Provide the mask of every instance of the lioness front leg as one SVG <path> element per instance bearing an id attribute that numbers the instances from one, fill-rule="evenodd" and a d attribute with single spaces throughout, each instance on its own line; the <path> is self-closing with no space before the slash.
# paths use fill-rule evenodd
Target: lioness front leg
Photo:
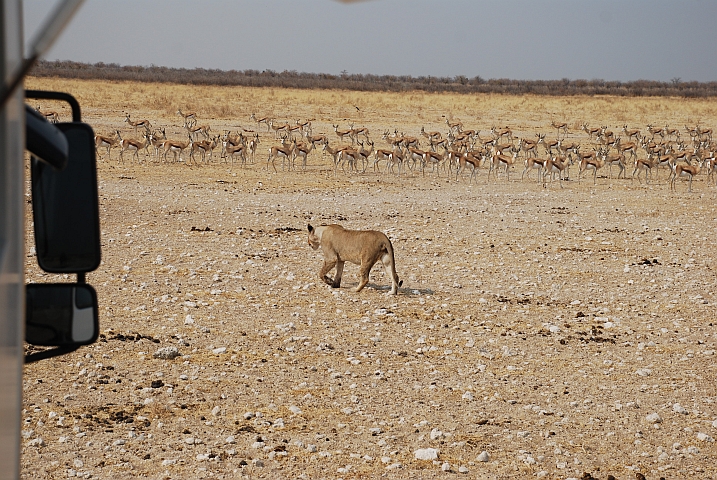
<path id="1" fill-rule="evenodd" d="M 337 261 L 336 264 L 336 275 L 332 284 L 332 288 L 339 288 L 341 282 L 343 270 L 345 262 L 341 261 Z"/>
<path id="2" fill-rule="evenodd" d="M 319 278 L 328 285 L 333 286 L 334 280 L 327 276 L 327 273 L 335 267 L 337 262 L 335 259 L 334 261 L 325 261 L 323 266 L 319 273 Z"/>

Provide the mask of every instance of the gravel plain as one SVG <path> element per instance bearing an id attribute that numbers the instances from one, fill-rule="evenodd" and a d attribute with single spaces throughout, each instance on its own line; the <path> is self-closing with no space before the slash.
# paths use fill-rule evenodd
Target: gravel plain
<path id="1" fill-rule="evenodd" d="M 312 153 L 307 172 L 268 173 L 261 161 L 245 168 L 219 163 L 194 167 L 183 164 L 118 164 L 115 157 L 99 162 L 103 263 L 87 280 L 99 291 L 101 334 L 99 342 L 56 360 L 25 367 L 22 468 L 24 478 L 308 478 L 591 478 L 696 478 L 717 478 L 717 390 L 715 294 L 715 189 L 699 176 L 690 195 L 681 181 L 676 194 L 669 193 L 664 170 L 650 186 L 607 178 L 544 188 L 517 175 L 487 182 L 483 171 L 477 184 L 433 175 L 386 176 L 371 173 L 334 176 L 329 160 Z M 356 295 L 358 267 L 347 264 L 341 289 L 332 289 L 316 278 L 323 259 L 306 244 L 306 224 L 339 223 L 348 228 L 384 230 L 394 244 L 398 274 L 404 282 L 398 296 L 386 295 L 390 284 L 380 264 L 374 267 L 368 288 Z M 38 270 L 28 232 L 27 282 L 70 281 Z"/>

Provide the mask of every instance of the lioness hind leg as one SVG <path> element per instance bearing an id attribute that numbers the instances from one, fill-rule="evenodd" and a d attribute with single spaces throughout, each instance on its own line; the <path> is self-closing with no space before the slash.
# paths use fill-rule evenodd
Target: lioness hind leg
<path id="1" fill-rule="evenodd" d="M 390 294 L 395 295 L 398 293 L 398 289 L 402 284 L 396 272 L 395 265 L 393 260 L 389 254 L 385 254 L 381 259 L 387 274 L 390 278 L 392 283 Z"/>
<path id="2" fill-rule="evenodd" d="M 373 264 L 364 263 L 360 267 L 360 273 L 359 271 L 360 280 L 359 284 L 355 290 L 355 292 L 359 292 L 365 287 L 369 280 L 369 274 Z"/>
<path id="3" fill-rule="evenodd" d="M 325 261 L 323 266 L 319 273 L 319 278 L 324 282 L 329 285 L 333 286 L 334 280 L 327 276 L 327 273 L 337 265 L 337 261 Z"/>

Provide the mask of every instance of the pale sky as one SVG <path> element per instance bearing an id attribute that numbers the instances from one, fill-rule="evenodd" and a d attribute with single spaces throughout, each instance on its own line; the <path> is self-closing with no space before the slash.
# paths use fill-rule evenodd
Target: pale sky
<path id="1" fill-rule="evenodd" d="M 341 72 L 384 75 L 503 78 L 520 80 L 597 79 L 625 81 L 648 80 L 717 81 L 717 42 L 715 38 L 716 0 L 616 0 L 604 1 L 560 0 L 375 0 L 346 4 L 328 0 L 121 0 L 87 0 L 45 59 L 126 64 L 230 70 L 271 70 L 337 74 Z M 25 36 L 29 41 L 55 2 L 47 0 L 24 0 Z"/>

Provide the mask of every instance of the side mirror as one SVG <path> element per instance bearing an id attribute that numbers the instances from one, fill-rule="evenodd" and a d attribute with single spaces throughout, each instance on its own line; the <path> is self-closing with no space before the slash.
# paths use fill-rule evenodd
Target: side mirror
<path id="1" fill-rule="evenodd" d="M 26 149 L 36 156 L 48 163 L 59 170 L 63 169 L 67 163 L 68 155 L 68 145 L 67 140 L 60 130 L 50 123 L 41 115 L 26 104 L 25 106 L 26 116 Z"/>
<path id="2" fill-rule="evenodd" d="M 99 333 L 98 306 L 97 295 L 94 289 L 88 284 L 63 284 L 26 284 L 26 319 L 25 338 L 27 343 L 40 346 L 54 346 L 59 348 L 50 352 L 59 352 L 64 353 L 95 342 Z M 54 355 L 41 352 L 43 358 Z M 40 360 L 40 358 L 31 357 L 28 361 Z"/>
<path id="3" fill-rule="evenodd" d="M 89 125 L 82 123 L 61 123 L 55 125 L 66 137 L 69 148 L 68 164 L 63 170 L 59 171 L 34 157 L 32 161 L 32 192 L 35 239 L 38 263 L 44 271 L 54 273 L 83 273 L 95 270 L 100 265 L 101 255 L 99 214 L 94 133 Z"/>

